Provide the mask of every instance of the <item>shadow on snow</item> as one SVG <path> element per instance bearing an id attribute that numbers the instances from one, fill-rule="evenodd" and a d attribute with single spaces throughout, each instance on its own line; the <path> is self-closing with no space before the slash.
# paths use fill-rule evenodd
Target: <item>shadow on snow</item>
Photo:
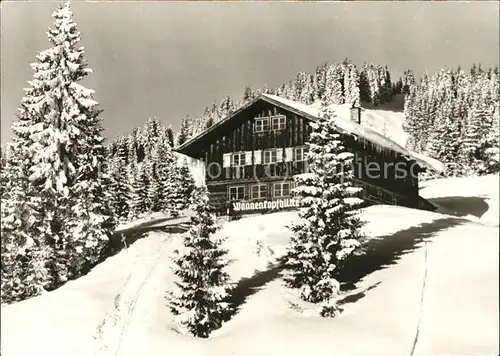
<path id="1" fill-rule="evenodd" d="M 345 293 L 356 289 L 356 285 L 361 279 L 374 272 L 395 264 L 404 254 L 414 251 L 419 248 L 421 243 L 427 240 L 439 231 L 465 223 L 466 221 L 452 217 L 440 219 L 369 240 L 365 246 L 365 254 L 351 257 L 339 273 L 338 279 L 341 283 L 341 291 Z M 236 285 L 232 292 L 229 302 L 232 307 L 231 313 L 227 316 L 226 321 L 236 315 L 248 298 L 262 289 L 265 285 L 279 277 L 283 267 L 283 257 L 278 263 L 269 266 L 268 270 L 259 272 L 249 278 L 243 278 Z M 356 293 L 347 295 L 338 301 L 339 305 L 354 303 L 363 298 L 369 290 L 377 287 L 381 281 Z"/>
<path id="2" fill-rule="evenodd" d="M 265 285 L 279 277 L 283 267 L 282 261 L 280 261 L 276 264 L 270 265 L 268 270 L 258 272 L 251 277 L 241 279 L 232 290 L 231 295 L 228 301 L 231 306 L 231 311 L 227 317 L 228 320 L 238 313 L 242 305 L 246 302 L 248 298 L 256 293 L 264 287 Z"/>
<path id="3" fill-rule="evenodd" d="M 358 282 L 368 275 L 374 272 L 395 264 L 403 255 L 416 250 L 421 247 L 421 243 L 427 241 L 431 236 L 440 231 L 464 223 L 465 221 L 453 217 L 438 219 L 429 223 L 425 223 L 387 235 L 374 238 L 368 241 L 365 247 L 365 253 L 362 255 L 351 256 L 339 273 L 338 278 L 342 284 L 341 291 L 350 291 L 355 289 Z"/>
<path id="4" fill-rule="evenodd" d="M 462 217 L 468 215 L 472 215 L 478 218 L 480 218 L 488 211 L 489 207 L 485 200 L 487 198 L 479 197 L 465 197 L 456 196 L 452 197 L 446 197 L 429 199 L 430 202 L 443 209 L 438 208 L 438 212 L 445 213 L 451 215 Z"/>

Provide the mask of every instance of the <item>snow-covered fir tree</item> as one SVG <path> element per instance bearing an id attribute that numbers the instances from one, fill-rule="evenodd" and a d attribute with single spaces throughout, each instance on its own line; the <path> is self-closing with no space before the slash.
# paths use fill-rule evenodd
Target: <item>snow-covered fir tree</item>
<path id="1" fill-rule="evenodd" d="M 166 130 L 166 136 L 168 140 L 170 147 L 173 147 L 175 142 L 173 130 L 171 126 L 169 125 Z"/>
<path id="2" fill-rule="evenodd" d="M 118 151 L 116 155 L 109 158 L 110 162 L 110 166 L 111 184 L 110 188 L 111 202 L 114 213 L 118 221 L 123 222 L 127 220 L 130 210 L 131 186 L 131 182 L 128 175 L 128 165 L 125 157 L 121 154 Z M 123 147 L 119 150 L 122 151 Z"/>
<path id="3" fill-rule="evenodd" d="M 394 83 L 393 84 L 392 91 L 393 95 L 395 95 L 402 94 L 402 90 L 403 86 L 402 78 L 401 77 Z"/>
<path id="4" fill-rule="evenodd" d="M 185 234 L 181 251 L 174 259 L 175 265 L 174 272 L 178 279 L 176 283 L 177 289 L 168 294 L 171 311 L 175 316 L 176 321 L 184 331 L 196 337 L 207 338 L 212 331 L 220 327 L 230 308 L 227 299 L 231 286 L 228 275 L 224 270 L 229 263 L 225 256 L 227 252 L 221 245 L 223 241 L 215 235 L 217 228 L 215 217 L 210 211 L 206 187 L 194 189 L 190 200 L 192 209 L 194 213 L 191 219 L 191 229 Z"/>
<path id="5" fill-rule="evenodd" d="M 153 177 L 155 186 L 154 191 L 156 188 L 156 203 L 153 203 L 152 207 L 152 211 L 161 211 L 168 212 L 172 208 L 168 198 L 170 194 L 169 190 L 172 186 L 171 181 L 177 177 L 174 175 L 175 170 L 176 160 L 171 148 L 171 144 L 168 140 L 164 140 L 153 153 L 152 157 L 152 161 L 155 172 Z M 150 200 L 152 198 L 150 192 Z"/>
<path id="6" fill-rule="evenodd" d="M 138 163 L 139 161 L 139 145 L 140 129 L 138 128 L 134 128 L 136 129 L 133 129 L 131 134 L 129 135 L 127 140 L 128 144 L 128 151 L 127 155 L 128 159 L 127 161 L 129 164 L 134 163 Z"/>
<path id="7" fill-rule="evenodd" d="M 391 76 L 387 64 L 386 66 L 382 68 L 381 72 L 382 84 L 382 94 L 381 96 L 384 103 L 390 102 L 392 100 L 393 92 L 393 85 L 391 80 Z"/>
<path id="8" fill-rule="evenodd" d="M 368 72 L 369 72 L 369 68 L 368 64 L 365 63 L 362 68 L 360 72 L 359 82 L 360 96 L 360 100 L 364 102 L 368 102 L 368 103 L 372 102 L 372 98 L 371 89 Z"/>
<path id="9" fill-rule="evenodd" d="M 150 165 L 148 165 L 149 183 L 148 188 L 148 192 L 149 210 L 152 212 L 156 212 L 161 211 L 164 205 L 164 201 L 165 199 L 163 193 L 164 193 L 162 180 L 167 178 L 162 170 L 163 166 L 162 164 L 163 159 L 168 159 L 168 157 L 162 157 L 160 153 L 160 147 L 158 146 L 151 151 Z"/>
<path id="10" fill-rule="evenodd" d="M 405 100 L 405 121 L 403 127 L 409 136 L 407 145 L 410 149 L 428 154 L 447 163 L 448 174 L 460 175 L 481 174 L 494 171 L 495 167 L 490 169 L 491 153 L 496 151 L 498 146 L 498 126 L 495 114 L 500 103 L 498 92 L 498 68 L 486 69 L 475 65 L 468 73 L 461 68 L 454 69 L 444 68 L 430 78 L 427 73 L 423 74 L 418 85 L 413 85 L 409 87 Z M 411 81 L 410 76 L 404 80 Z M 498 166 L 492 161 L 494 167 Z"/>
<path id="11" fill-rule="evenodd" d="M 332 316 L 337 314 L 333 299 L 339 290 L 339 283 L 336 278 L 339 270 L 348 257 L 362 246 L 363 236 L 360 231 L 361 223 L 357 212 L 362 201 L 358 196 L 361 189 L 353 186 L 353 154 L 346 149 L 337 130 L 334 114 L 323 106 L 322 114 L 319 120 L 312 124 L 313 129 L 308 147 L 309 172 L 296 177 L 297 187 L 295 191 L 300 200 L 299 220 L 290 227 L 294 233 L 288 246 L 285 266 L 287 270 L 285 281 L 288 287 L 297 288 L 303 301 L 322 304 L 321 316 Z"/>
<path id="12" fill-rule="evenodd" d="M 218 115 L 218 119 L 214 121 L 217 122 L 221 120 L 227 116 L 233 111 L 234 111 L 234 103 L 230 95 L 227 95 L 221 102 L 219 106 Z"/>
<path id="13" fill-rule="evenodd" d="M 243 99 L 242 98 L 243 102 L 242 104 L 245 104 L 253 100 L 256 96 L 256 94 L 250 86 L 246 86 L 244 90 Z"/>
<path id="14" fill-rule="evenodd" d="M 339 69 L 337 65 L 328 65 L 325 76 L 325 91 L 324 96 L 325 100 L 327 100 L 329 104 L 340 104 L 344 103 L 344 96 L 343 94 L 341 80 L 344 80 L 339 75 Z"/>
<path id="15" fill-rule="evenodd" d="M 410 70 L 405 70 L 403 74 L 402 81 L 402 94 L 406 94 L 410 93 L 410 89 L 414 87 L 416 84 L 416 79 L 414 73 Z"/>
<path id="16" fill-rule="evenodd" d="M 12 183 L 25 190 L 28 200 L 22 203 L 32 205 L 35 217 L 40 217 L 28 225 L 37 232 L 31 236 L 36 236 L 35 242 L 42 250 L 41 255 L 46 257 L 43 268 L 47 268 L 50 276 L 44 284 L 45 289 L 54 289 L 68 280 L 86 273 L 91 267 L 102 259 L 102 253 L 111 233 L 113 222 L 106 192 L 108 185 L 107 174 L 103 171 L 105 150 L 103 142 L 100 112 L 92 91 L 77 83 L 91 73 L 84 60 L 84 48 L 77 46 L 80 39 L 80 34 L 74 21 L 70 4 L 66 3 L 53 13 L 54 25 L 47 33 L 52 48 L 40 52 L 37 56 L 37 61 L 31 65 L 35 72 L 19 109 L 19 120 L 12 128 L 17 139 L 23 141 L 22 154 L 19 145 L 14 145 L 15 155 L 23 156 L 23 169 L 27 168 L 24 178 L 17 176 L 22 182 Z M 22 181 L 28 177 L 29 183 Z"/>
<path id="17" fill-rule="evenodd" d="M 295 100 L 308 104 L 311 104 L 313 100 L 313 91 L 311 75 L 305 72 L 298 72 L 294 85 L 294 94 Z"/>
<path id="18" fill-rule="evenodd" d="M 168 210 L 172 216 L 177 216 L 188 207 L 190 197 L 195 187 L 194 179 L 192 175 L 186 160 L 184 159 L 178 158 L 171 171 L 170 177 L 165 188 L 166 192 L 165 194 L 168 204 Z"/>
<path id="19" fill-rule="evenodd" d="M 319 101 L 320 100 L 325 96 L 326 86 L 326 79 L 327 65 L 326 63 L 316 68 L 315 74 L 314 72 L 312 82 L 313 92 L 313 102 Z"/>
<path id="20" fill-rule="evenodd" d="M 123 222 L 137 218 L 151 212 L 170 211 L 172 205 L 169 200 L 170 191 L 177 190 L 179 185 L 175 167 L 176 163 L 172 148 L 173 133 L 160 122 L 158 118 L 149 118 L 143 127 L 134 129 L 132 134 L 118 137 L 113 141 L 109 159 L 112 173 L 112 184 L 110 190 L 112 194 L 111 200 L 117 215 Z"/>
<path id="21" fill-rule="evenodd" d="M 164 126 L 160 122 L 157 117 L 152 117 L 147 120 L 143 127 L 141 131 L 140 139 L 140 145 L 144 151 L 145 156 L 151 157 L 153 151 L 160 143 L 162 141 L 166 139 L 166 134 Z"/>
<path id="22" fill-rule="evenodd" d="M 179 146 L 186 142 L 190 137 L 189 130 L 189 118 L 184 118 L 181 122 L 180 128 L 179 131 L 177 138 L 177 146 Z"/>
<path id="23" fill-rule="evenodd" d="M 344 93 L 345 103 L 351 106 L 359 107 L 360 103 L 359 80 L 359 76 L 356 68 L 354 64 L 350 63 L 345 66 L 344 79 Z"/>
<path id="24" fill-rule="evenodd" d="M 6 188 L 7 182 L 8 182 L 6 173 L 7 159 L 7 154 L 6 149 L 2 147 L 0 150 L 0 156 L 1 154 L 0 163 L 0 199 L 4 199 L 4 193 L 6 192 Z"/>
<path id="25" fill-rule="evenodd" d="M 457 118 L 453 114 L 454 109 L 452 101 L 442 105 L 437 114 L 436 123 L 434 126 L 434 130 L 429 139 L 429 143 L 425 151 L 428 155 L 444 162 L 457 162 L 459 145 L 460 145 L 459 138 L 459 130 L 456 125 L 459 125 Z"/>
<path id="26" fill-rule="evenodd" d="M 212 113 L 208 107 L 206 107 L 204 112 L 201 117 L 201 121 L 204 122 L 204 128 L 207 129 L 214 125 L 215 121 L 214 115 Z"/>
<path id="27" fill-rule="evenodd" d="M 149 212 L 150 212 L 149 187 L 150 182 L 149 179 L 149 171 L 150 165 L 148 161 L 134 164 L 129 167 L 129 175 L 132 179 L 130 202 L 130 209 L 128 219 L 129 221 L 140 218 Z"/>
<path id="28" fill-rule="evenodd" d="M 461 139 L 460 152 L 460 159 L 461 163 L 470 166 L 477 164 L 477 153 L 481 146 L 483 138 L 485 137 L 485 133 L 481 132 L 482 124 L 488 120 L 488 114 L 487 109 L 483 103 L 479 101 L 474 101 L 468 113 Z"/>
<path id="29" fill-rule="evenodd" d="M 34 193 L 33 188 L 27 178 L 29 173 L 29 154 L 22 135 L 14 139 L 13 147 L 4 168 L 5 182 L 5 191 L 1 201 L 1 303 L 10 303 L 20 301 L 43 293 L 49 285 L 50 277 L 46 264 L 49 257 L 49 252 L 44 240 L 40 238 L 37 222 L 41 219 L 41 215 L 37 208 L 39 202 Z"/>

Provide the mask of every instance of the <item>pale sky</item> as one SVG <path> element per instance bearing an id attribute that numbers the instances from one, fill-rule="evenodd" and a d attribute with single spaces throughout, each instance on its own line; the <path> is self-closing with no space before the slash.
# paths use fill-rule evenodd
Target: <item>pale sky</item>
<path id="1" fill-rule="evenodd" d="M 86 51 L 89 67 L 95 71 L 83 84 L 96 91 L 96 98 L 103 110 L 105 135 L 111 139 L 118 133 L 129 133 L 134 127 L 142 126 L 148 117 L 154 116 L 177 129 L 181 118 L 187 114 L 198 115 L 207 106 L 229 94 L 235 99 L 240 99 L 246 84 L 255 87 L 275 87 L 292 79 L 298 71 L 311 71 L 324 62 L 336 62 L 348 57 L 360 66 L 364 61 L 388 65 L 395 78 L 409 67 L 418 75 L 427 69 L 431 74 L 443 67 L 469 66 L 474 62 L 489 66 L 499 65 L 499 2 L 430 2 L 274 2 L 73 2 L 73 9 Z M 50 47 L 45 32 L 52 23 L 51 14 L 58 2 L 16 2 L 1 2 L 1 143 L 10 142 L 10 127 L 25 88 L 33 73 L 28 64 L 35 61 L 36 52 Z"/>

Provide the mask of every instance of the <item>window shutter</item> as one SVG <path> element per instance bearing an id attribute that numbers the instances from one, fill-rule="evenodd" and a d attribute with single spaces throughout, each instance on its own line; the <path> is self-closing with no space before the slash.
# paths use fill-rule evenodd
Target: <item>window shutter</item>
<path id="1" fill-rule="evenodd" d="M 231 165 L 231 153 L 227 153 L 223 154 L 223 167 L 230 167 Z"/>
<path id="2" fill-rule="evenodd" d="M 276 150 L 277 152 L 276 156 L 277 158 L 277 162 L 282 162 L 283 160 L 283 149 L 280 148 Z"/>
<path id="3" fill-rule="evenodd" d="M 252 165 L 252 151 L 245 151 L 245 165 Z"/>
<path id="4" fill-rule="evenodd" d="M 293 149 L 292 147 L 288 147 L 286 148 L 285 149 L 285 162 L 289 162 L 293 161 Z"/>
<path id="5" fill-rule="evenodd" d="M 262 151 L 258 150 L 256 151 L 254 151 L 254 164 L 262 164 Z"/>

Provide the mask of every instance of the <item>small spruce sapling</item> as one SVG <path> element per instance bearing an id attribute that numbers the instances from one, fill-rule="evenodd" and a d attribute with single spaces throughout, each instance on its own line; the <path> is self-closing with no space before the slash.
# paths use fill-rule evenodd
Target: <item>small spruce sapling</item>
<path id="1" fill-rule="evenodd" d="M 170 308 L 177 322 L 183 330 L 192 335 L 198 337 L 207 338 L 212 331 L 219 328 L 231 308 L 226 301 L 228 297 L 231 286 L 229 282 L 229 276 L 223 269 L 229 264 L 225 256 L 227 252 L 221 245 L 223 241 L 215 236 L 217 228 L 215 217 L 210 211 L 206 188 L 196 188 L 191 196 L 191 206 L 194 212 L 191 218 L 191 228 L 184 237 L 183 246 L 174 260 L 175 265 L 174 272 L 178 279 L 176 283 L 177 289 L 168 295 Z"/>

